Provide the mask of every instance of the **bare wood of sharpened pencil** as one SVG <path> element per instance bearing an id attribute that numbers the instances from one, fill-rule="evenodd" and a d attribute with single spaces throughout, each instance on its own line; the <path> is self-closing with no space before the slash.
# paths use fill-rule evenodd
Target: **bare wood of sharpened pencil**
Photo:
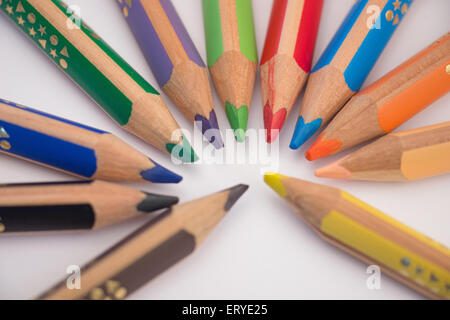
<path id="1" fill-rule="evenodd" d="M 167 212 L 162 214 L 157 220 L 148 223 L 95 259 L 82 269 L 82 286 L 80 290 L 68 290 L 64 280 L 39 298 L 42 299 L 103 299 L 103 293 L 99 295 L 99 291 L 104 286 L 108 287 L 108 283 L 119 283 L 124 289 L 112 295 L 111 299 L 122 299 L 159 274 L 192 252 L 195 248 L 199 246 L 237 200 L 246 190 L 247 186 L 240 185 L 235 187 L 191 202 L 176 206 Z M 181 242 L 170 242 L 180 235 L 184 238 Z M 139 270 L 132 269 L 145 260 L 145 266 L 140 265 Z M 167 242 L 172 244 L 167 246 Z"/>
<path id="2" fill-rule="evenodd" d="M 349 196 L 343 197 L 343 192 L 335 188 L 288 177 L 283 177 L 282 182 L 286 193 L 285 197 L 304 220 L 324 239 L 370 265 L 379 265 L 383 271 L 392 277 L 415 290 L 428 297 L 436 299 L 443 299 L 442 295 L 432 290 L 419 281 L 414 280 L 398 271 L 388 267 L 380 261 L 375 260 L 344 243 L 334 238 L 333 234 L 328 234 L 323 231 L 324 220 L 330 213 L 335 212 L 343 215 L 354 223 L 358 224 L 421 258 L 430 262 L 447 273 L 447 278 L 438 280 L 450 285 L 448 274 L 450 267 L 450 251 L 442 245 L 422 235 L 390 218 L 379 213 L 375 214 L 375 210 L 355 199 L 349 200 Z"/>
<path id="3" fill-rule="evenodd" d="M 173 70 L 170 79 L 162 88 L 190 121 L 194 122 L 197 114 L 209 117 L 213 103 L 212 94 L 206 67 L 201 67 L 190 59 L 168 17 L 159 1 L 150 0 L 141 2 L 150 20 L 173 65 Z"/>
<path id="4" fill-rule="evenodd" d="M 288 113 L 296 101 L 301 90 L 305 84 L 309 74 L 299 66 L 294 57 L 294 53 L 301 21 L 302 12 L 305 1 L 288 1 L 280 41 L 277 52 L 272 58 L 261 66 L 261 84 L 263 100 L 263 104 L 269 103 L 273 108 L 272 113 L 276 114 L 281 108 L 286 108 Z"/>
<path id="5" fill-rule="evenodd" d="M 350 175 L 350 179 L 383 181 L 406 181 L 446 172 L 444 170 L 450 171 L 450 122 L 440 124 L 391 134 L 381 138 L 373 143 L 366 146 L 336 162 L 342 167 L 349 171 Z"/>
<path id="6" fill-rule="evenodd" d="M 0 113 L 0 118 L 10 123 L 30 129 L 38 132 L 42 132 L 53 137 L 79 145 L 94 150 L 97 161 L 97 170 L 91 179 L 101 179 L 117 181 L 146 181 L 141 177 L 141 172 L 151 169 L 155 166 L 149 159 L 149 158 L 112 134 L 102 134 L 44 116 L 4 104 L 1 104 Z M 7 155 L 19 157 L 11 153 Z M 71 171 L 66 173 L 74 175 Z M 62 170 L 52 167 L 52 169 Z M 29 158 L 24 160 L 31 161 Z M 40 162 L 39 165 L 45 165 Z"/>

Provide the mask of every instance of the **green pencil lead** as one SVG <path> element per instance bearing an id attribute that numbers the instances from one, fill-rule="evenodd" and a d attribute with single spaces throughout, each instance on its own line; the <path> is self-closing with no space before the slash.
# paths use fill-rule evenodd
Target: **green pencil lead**
<path id="1" fill-rule="evenodd" d="M 235 135 L 236 141 L 241 142 L 245 141 L 248 121 L 248 106 L 241 106 L 240 108 L 236 108 L 232 103 L 226 102 L 225 108 L 228 119 L 231 126 L 234 131 Z"/>

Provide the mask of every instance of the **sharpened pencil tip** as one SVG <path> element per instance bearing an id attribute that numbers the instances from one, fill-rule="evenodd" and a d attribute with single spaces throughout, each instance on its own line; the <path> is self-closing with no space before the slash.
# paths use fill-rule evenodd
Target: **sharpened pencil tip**
<path id="1" fill-rule="evenodd" d="M 202 132 L 202 133 L 208 140 L 216 149 L 220 149 L 224 147 L 223 139 L 220 132 L 218 123 L 215 111 L 211 110 L 209 117 L 209 119 L 201 115 L 197 114 L 195 117 L 195 122 Z"/>
<path id="2" fill-rule="evenodd" d="M 324 132 L 314 143 L 306 152 L 305 156 L 307 160 L 311 161 L 316 160 L 320 158 L 325 157 L 334 153 L 341 147 L 342 143 L 339 139 L 332 139 L 324 140 L 323 138 Z"/>
<path id="3" fill-rule="evenodd" d="M 317 177 L 324 178 L 346 179 L 349 179 L 351 176 L 351 172 L 344 167 L 340 165 L 342 159 L 341 159 L 324 167 L 317 170 L 316 170 L 315 174 Z"/>
<path id="4" fill-rule="evenodd" d="M 248 121 L 248 106 L 243 105 L 237 109 L 232 103 L 226 102 L 225 106 L 226 112 L 230 125 L 234 131 L 234 136 L 235 134 L 236 141 L 241 142 L 245 141 L 246 137 L 246 133 Z"/>
<path id="5" fill-rule="evenodd" d="M 319 118 L 307 123 L 304 122 L 304 117 L 300 116 L 297 122 L 296 126 L 290 145 L 291 149 L 295 150 L 299 148 L 312 136 L 318 131 L 322 123 L 322 119 Z"/>
<path id="6" fill-rule="evenodd" d="M 283 108 L 279 110 L 275 113 L 273 113 L 273 107 L 267 103 L 264 108 L 264 124 L 267 134 L 267 143 L 271 143 L 276 140 L 285 122 L 287 114 L 287 109 Z"/>
<path id="7" fill-rule="evenodd" d="M 154 162 L 155 167 L 152 168 L 141 172 L 141 174 L 142 178 L 148 181 L 155 183 L 179 183 L 182 179 L 183 178 L 179 175 L 174 173 L 163 167 L 154 161 L 152 160 L 153 164 Z"/>
<path id="8" fill-rule="evenodd" d="M 266 184 L 270 187 L 278 194 L 282 197 L 286 197 L 286 191 L 281 179 L 287 177 L 280 174 L 275 173 L 271 172 L 267 172 L 264 177 L 264 180 Z"/>
<path id="9" fill-rule="evenodd" d="M 178 197 L 162 195 L 143 192 L 146 196 L 139 204 L 137 207 L 137 210 L 148 213 L 156 211 L 162 209 L 168 208 L 178 203 L 179 199 Z"/>
<path id="10" fill-rule="evenodd" d="M 226 211 L 230 210 L 233 206 L 247 190 L 249 187 L 248 185 L 240 184 L 229 189 L 229 195 L 227 201 L 225 205 L 225 209 Z"/>

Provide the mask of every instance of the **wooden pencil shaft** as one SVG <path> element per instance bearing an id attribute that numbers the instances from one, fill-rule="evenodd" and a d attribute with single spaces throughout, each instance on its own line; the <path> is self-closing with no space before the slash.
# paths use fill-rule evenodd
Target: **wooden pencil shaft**
<path id="1" fill-rule="evenodd" d="M 305 84 L 311 70 L 311 66 L 321 15 L 323 4 L 323 0 L 274 0 L 273 6 L 261 61 L 261 84 L 264 113 L 264 125 L 267 131 L 267 141 L 271 142 L 276 139 L 301 91 Z"/>
<path id="2" fill-rule="evenodd" d="M 285 1 L 275 0 L 273 6 L 271 19 L 266 38 L 265 46 L 261 63 L 261 76 L 263 92 L 263 104 L 270 103 L 274 108 L 273 113 L 275 113 L 281 108 L 291 109 L 306 81 L 308 73 L 310 72 L 312 57 L 322 9 L 323 1 L 299 0 L 293 0 Z"/>
<path id="3" fill-rule="evenodd" d="M 338 140 L 340 152 L 353 146 L 390 132 L 438 99 L 450 91 L 450 77 L 445 69 L 450 65 L 450 32 L 429 46 L 363 90 L 352 98 L 327 127 L 320 140 Z"/>
<path id="4" fill-rule="evenodd" d="M 238 1 L 230 0 L 203 0 L 203 11 L 208 59 L 208 65 L 215 85 L 224 106 L 228 103 L 238 110 L 242 105 L 250 108 L 258 60 L 256 46 L 252 2 L 249 0 Z"/>
<path id="5" fill-rule="evenodd" d="M 174 207 L 143 226 L 85 266 L 82 270 L 82 279 L 83 285 L 80 290 L 68 290 L 64 280 L 38 298 L 43 299 L 123 299 L 143 285 L 192 252 L 205 238 L 248 187 L 241 185 L 197 200 Z"/>
<path id="6" fill-rule="evenodd" d="M 137 0 L 132 2 L 123 1 L 118 3 L 146 58 L 161 88 L 178 107 L 188 119 L 197 125 L 208 140 L 218 149 L 223 147 L 213 103 L 212 96 L 207 70 L 203 61 L 180 18 L 171 0 Z"/>
<path id="7" fill-rule="evenodd" d="M 110 133 L 61 118 L 30 108 L 0 99 L 0 152 L 55 169 L 86 179 L 100 179 L 116 181 L 144 181 L 143 173 L 162 168 L 154 163 L 146 156 Z"/>
<path id="8" fill-rule="evenodd" d="M 148 194 L 122 186 L 97 180 L 92 182 L 78 182 L 8 185 L 0 187 L 0 229 L 3 234 L 43 231 L 87 230 L 100 228 L 138 216 L 148 212 L 164 208 L 176 203 L 176 198 Z"/>
<path id="9" fill-rule="evenodd" d="M 118 4 L 123 8 L 125 17 L 144 53 L 160 86 L 164 91 L 190 120 L 194 121 L 197 114 L 209 117 L 213 104 L 209 81 L 205 66 L 174 7 L 169 0 L 137 0 L 130 4 L 123 2 Z"/>
<path id="10" fill-rule="evenodd" d="M 265 179 L 277 192 L 288 200 L 305 220 L 324 238 L 328 241 L 365 262 L 380 266 L 391 276 L 423 294 L 431 298 L 450 299 L 450 294 L 448 290 L 450 283 L 450 250 L 442 245 L 413 230 L 348 194 L 335 188 L 324 186 L 293 178 L 277 175 L 278 176 Z"/>
<path id="11" fill-rule="evenodd" d="M 346 168 L 352 175 L 353 179 L 385 181 L 400 181 L 413 180 L 439 174 L 450 172 L 450 122 L 439 124 L 392 134 L 386 136 L 356 151 L 340 161 L 340 165 Z"/>
<path id="12" fill-rule="evenodd" d="M 290 147 L 296 150 L 331 120 L 355 93 L 359 90 L 401 21 L 407 13 L 412 0 L 357 0 L 352 8 L 311 72 L 301 105 L 300 112 Z M 382 9 L 375 15 L 371 11 L 374 7 Z"/>

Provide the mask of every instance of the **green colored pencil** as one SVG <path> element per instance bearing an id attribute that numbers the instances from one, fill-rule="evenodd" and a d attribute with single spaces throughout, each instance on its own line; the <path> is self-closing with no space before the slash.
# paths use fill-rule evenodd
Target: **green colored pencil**
<path id="1" fill-rule="evenodd" d="M 208 65 L 217 91 L 224 107 L 231 126 L 235 131 L 236 141 L 245 141 L 249 109 L 251 104 L 258 60 L 253 19 L 252 0 L 203 0 L 203 6 Z"/>

